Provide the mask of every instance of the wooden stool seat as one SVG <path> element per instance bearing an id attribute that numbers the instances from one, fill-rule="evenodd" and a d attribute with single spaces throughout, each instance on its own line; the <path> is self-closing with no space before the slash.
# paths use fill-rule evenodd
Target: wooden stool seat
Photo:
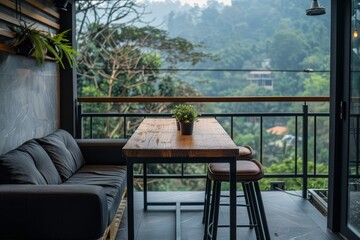
<path id="1" fill-rule="evenodd" d="M 247 145 L 245 146 L 239 146 L 238 145 L 239 153 L 236 159 L 239 160 L 250 160 L 254 158 L 255 154 L 254 150 L 249 146 Z M 206 183 L 204 201 L 204 209 L 202 222 L 205 223 L 205 219 L 207 213 L 208 214 L 209 207 L 208 200 L 206 199 L 210 198 L 211 186 L 211 180 L 208 176 L 206 179 Z M 229 168 L 228 163 L 224 163 L 224 166 L 220 165 L 218 166 L 225 170 L 226 172 L 226 167 L 227 165 L 227 170 L 229 173 Z M 229 177 L 226 178 L 224 175 L 224 179 L 228 179 Z"/>
<path id="2" fill-rule="evenodd" d="M 270 240 L 270 236 L 263 204 L 258 181 L 264 177 L 264 170 L 262 164 L 258 161 L 253 159 L 251 160 L 236 160 L 236 181 L 242 184 L 245 200 L 245 204 L 237 204 L 237 206 L 245 206 L 247 209 L 249 220 L 249 224 L 245 225 L 237 225 L 237 227 L 246 227 L 255 228 L 256 238 L 259 240 Z M 204 240 L 213 240 L 217 239 L 217 235 L 218 227 L 229 227 L 229 225 L 218 225 L 219 215 L 219 209 L 222 204 L 220 203 L 221 193 L 221 182 L 229 182 L 230 170 L 229 163 L 210 163 L 208 166 L 208 174 L 204 206 L 204 217 L 203 222 L 205 223 L 204 234 Z M 241 147 L 239 149 L 239 155 L 241 150 L 246 151 L 248 150 Z M 213 189 L 211 194 L 211 185 L 213 185 L 212 189 Z"/>
<path id="3" fill-rule="evenodd" d="M 241 146 L 237 147 L 239 148 L 239 154 L 237 158 L 237 160 L 248 160 L 253 159 L 255 154 L 253 149 L 249 146 Z"/>
<path id="4" fill-rule="evenodd" d="M 264 175 L 264 171 L 262 165 L 256 160 L 248 160 L 250 161 L 242 160 L 238 160 L 236 164 L 237 165 L 236 174 L 237 181 L 256 181 L 262 179 Z M 228 163 L 212 163 L 208 165 L 208 176 L 211 180 L 216 181 L 229 181 L 230 168 Z"/>

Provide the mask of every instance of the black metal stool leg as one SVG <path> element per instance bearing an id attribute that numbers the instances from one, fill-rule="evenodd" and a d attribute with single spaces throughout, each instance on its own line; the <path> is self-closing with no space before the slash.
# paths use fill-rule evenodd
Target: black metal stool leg
<path id="1" fill-rule="evenodd" d="M 211 205 L 211 196 L 212 196 L 211 192 L 212 180 L 208 179 L 207 178 L 206 189 L 206 199 L 204 205 L 203 221 L 204 225 L 204 233 L 203 238 L 204 240 L 208 239 L 209 225 L 209 221 Z"/>
<path id="2" fill-rule="evenodd" d="M 216 191 L 216 185 L 215 181 L 210 181 L 214 183 L 212 183 L 212 193 L 210 198 L 209 207 L 210 208 L 205 220 L 204 235 L 204 240 L 210 240 L 211 238 L 212 229 L 213 225 L 214 212 L 215 206 L 214 208 L 214 203 L 216 199 L 216 194 L 214 194 Z"/>
<path id="3" fill-rule="evenodd" d="M 215 190 L 213 193 L 214 197 L 215 196 L 213 204 L 214 211 L 214 215 L 212 221 L 212 230 L 211 234 L 212 238 L 210 239 L 217 239 L 218 222 L 219 216 L 220 203 L 221 195 L 221 181 L 216 181 L 214 182 L 215 186 Z"/>
<path id="4" fill-rule="evenodd" d="M 208 177 L 206 180 L 205 192 L 204 207 L 203 214 L 202 223 L 206 223 L 206 219 L 209 213 L 210 200 L 211 194 L 211 181 Z"/>
<path id="5" fill-rule="evenodd" d="M 249 199 L 249 193 L 244 182 L 242 182 L 242 186 L 244 194 L 245 201 L 247 212 L 248 213 L 250 229 L 254 228 L 253 227 L 252 225 L 254 224 L 253 214 L 251 210 L 251 207 Z"/>
<path id="6" fill-rule="evenodd" d="M 253 183 L 254 184 L 255 192 L 258 204 L 261 220 L 261 224 L 262 224 L 264 235 L 266 240 L 270 240 L 270 235 L 265 212 L 264 207 L 260 190 L 258 181 Z"/>
<path id="7" fill-rule="evenodd" d="M 265 214 L 263 203 L 259 186 L 258 181 L 263 178 L 264 174 L 263 167 L 257 160 L 242 161 L 238 160 L 237 165 L 236 176 L 237 182 L 242 184 L 244 195 L 237 195 L 237 197 L 245 197 L 245 204 L 237 203 L 236 206 L 246 206 L 249 219 L 249 224 L 247 225 L 238 224 L 237 227 L 246 227 L 255 228 L 256 240 L 270 240 L 270 236 Z M 204 235 L 204 240 L 214 239 L 216 240 L 219 227 L 229 227 L 229 225 L 218 225 L 220 206 L 229 204 L 227 203 L 220 203 L 221 196 L 221 181 L 228 181 L 229 171 L 225 169 L 223 164 L 212 163 L 214 164 L 209 164 L 208 179 L 211 183 L 206 183 L 205 203 L 204 208 L 203 222 L 205 222 Z"/>
<path id="8" fill-rule="evenodd" d="M 249 194 L 249 201 L 250 201 L 254 219 L 256 224 L 256 228 L 255 226 L 257 240 L 261 240 L 265 239 L 263 237 L 262 227 L 260 221 L 261 221 L 259 213 L 259 210 L 256 198 L 255 190 L 254 187 L 253 182 L 248 182 L 244 184 L 248 185 L 247 186 Z"/>

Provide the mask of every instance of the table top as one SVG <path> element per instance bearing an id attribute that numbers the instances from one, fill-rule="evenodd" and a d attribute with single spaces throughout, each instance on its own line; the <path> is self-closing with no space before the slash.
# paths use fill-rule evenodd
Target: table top
<path id="1" fill-rule="evenodd" d="M 123 154 L 127 157 L 188 157 L 236 157 L 238 153 L 238 149 L 236 145 L 230 137 L 215 118 L 199 118 L 199 121 L 195 122 L 194 125 L 193 135 L 181 135 L 180 131 L 177 130 L 175 119 L 171 118 L 146 118 L 143 121 L 131 137 L 123 148 Z"/>

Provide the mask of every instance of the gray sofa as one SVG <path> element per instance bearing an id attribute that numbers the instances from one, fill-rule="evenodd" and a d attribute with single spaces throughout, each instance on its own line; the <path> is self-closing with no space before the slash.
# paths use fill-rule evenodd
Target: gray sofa
<path id="1" fill-rule="evenodd" d="M 115 219 L 119 214 L 119 206 L 124 205 L 126 189 L 126 162 L 121 152 L 126 141 L 121 139 L 113 140 L 76 140 L 67 132 L 61 129 L 43 138 L 29 140 L 14 150 L 0 156 L 0 239 L 100 239 L 109 234 L 114 239 L 119 221 Z"/>

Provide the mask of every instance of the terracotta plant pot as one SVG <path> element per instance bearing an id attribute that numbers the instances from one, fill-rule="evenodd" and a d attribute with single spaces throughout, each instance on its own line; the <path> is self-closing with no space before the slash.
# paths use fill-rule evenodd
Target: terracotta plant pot
<path id="1" fill-rule="evenodd" d="M 193 131 L 193 128 L 194 124 L 192 123 L 180 123 L 181 135 L 192 135 Z"/>

